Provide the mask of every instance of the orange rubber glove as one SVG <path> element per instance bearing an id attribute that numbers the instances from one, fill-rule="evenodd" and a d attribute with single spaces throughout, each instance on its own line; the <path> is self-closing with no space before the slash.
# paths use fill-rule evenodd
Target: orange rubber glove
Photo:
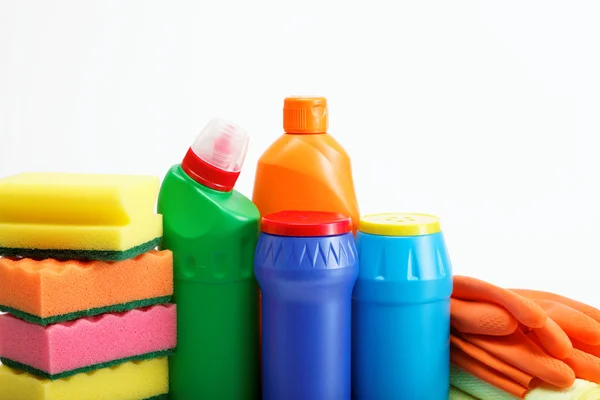
<path id="1" fill-rule="evenodd" d="M 462 355 L 464 352 L 464 357 L 458 357 L 462 360 L 468 357 L 482 363 L 499 374 L 508 378 L 522 386 L 530 389 L 536 387 L 539 382 L 538 379 L 505 362 L 482 349 L 460 338 L 458 334 L 452 333 L 450 338 L 452 354 L 458 353 Z M 456 364 L 467 371 L 467 366 L 456 363 Z M 510 391 L 503 388 L 501 388 L 506 391 Z M 480 379 L 484 379 L 482 376 Z"/>
<path id="2" fill-rule="evenodd" d="M 524 291 L 503 289 L 483 281 L 473 278 L 461 276 L 456 276 L 454 280 L 455 289 L 451 301 L 452 326 L 460 332 L 496 336 L 502 336 L 514 333 L 520 323 L 525 332 L 532 330 L 538 337 L 540 342 L 548 353 L 556 358 L 563 359 L 567 358 L 574 349 L 570 338 L 578 340 L 583 343 L 593 345 L 600 345 L 600 323 L 584 314 L 562 304 L 542 299 L 533 300 L 524 294 L 528 293 L 532 295 L 533 291 Z M 581 308 L 590 311 L 590 307 L 579 303 Z M 600 321 L 600 311 L 594 309 L 596 313 Z M 539 295 L 545 292 L 534 292 Z M 478 300 L 476 302 L 464 300 Z"/>
<path id="3" fill-rule="evenodd" d="M 593 355 L 597 357 L 600 357 L 600 346 L 592 346 L 578 341 L 574 339 L 571 339 L 572 343 L 575 348 L 591 355 Z"/>
<path id="4" fill-rule="evenodd" d="M 483 334 L 495 336 L 503 336 L 513 333 L 519 326 L 518 322 L 508 310 L 501 306 L 489 303 L 462 300 L 455 298 L 451 298 L 451 323 L 452 327 L 459 331 L 464 333 Z"/>
<path id="5" fill-rule="evenodd" d="M 556 322 L 549 317 L 544 327 L 538 328 L 533 328 L 533 329 L 523 326 L 520 327 L 524 333 L 533 332 L 537 338 L 536 344 L 537 342 L 548 354 L 561 360 L 567 358 L 573 350 L 572 344 L 568 336 Z"/>
<path id="6" fill-rule="evenodd" d="M 454 288 L 451 301 L 451 322 L 454 329 L 451 352 L 454 358 L 463 362 L 462 368 L 473 374 L 482 374 L 481 366 L 472 362 L 468 364 L 462 352 L 501 374 L 509 377 L 522 387 L 531 387 L 536 382 L 535 378 L 561 388 L 569 387 L 575 380 L 575 372 L 566 364 L 551 355 L 566 357 L 572 353 L 573 347 L 568 337 L 558 324 L 548 317 L 546 311 L 532 300 L 517 293 L 474 278 L 459 275 L 454 277 Z M 530 340 L 523 332 L 533 332 L 536 336 L 537 342 Z M 496 386 L 507 383 L 490 378 L 487 382 Z M 516 376 L 513 370 L 519 370 L 531 379 Z M 549 355 L 537 343 L 552 349 Z M 464 342 L 469 343 L 473 347 L 465 348 Z M 517 388 L 509 385 L 506 389 L 511 386 L 514 394 Z"/>
<path id="7" fill-rule="evenodd" d="M 521 385 L 513 380 L 491 368 L 459 349 L 454 349 L 451 353 L 451 362 L 468 372 L 472 375 L 502 390 L 519 398 L 524 398 L 530 388 Z"/>
<path id="8" fill-rule="evenodd" d="M 530 299 L 541 300 L 551 300 L 563 304 L 588 316 L 598 322 L 600 322 L 600 310 L 588 305 L 572 299 L 563 296 L 548 292 L 534 290 L 520 289 L 509 289 L 512 291 Z"/>
<path id="9" fill-rule="evenodd" d="M 600 375 L 600 358 L 575 348 L 568 357 L 563 360 L 575 373 L 577 378 L 587 380 L 592 382 L 599 383 Z M 534 342 L 539 343 L 538 337 L 531 332 L 526 335 Z"/>
<path id="10" fill-rule="evenodd" d="M 512 291 L 501 288 L 481 280 L 475 278 L 458 275 L 454 277 L 452 299 L 467 300 L 486 303 L 502 307 L 506 310 L 520 323 L 530 328 L 540 328 L 544 326 L 546 322 L 547 316 L 544 310 L 533 301 Z M 496 318 L 506 318 L 506 314 L 502 315 L 498 313 L 499 307 L 493 307 L 494 309 L 489 315 L 492 320 Z M 489 316 L 476 308 L 482 317 L 487 317 Z M 475 333 L 490 334 L 489 331 L 483 330 Z M 475 316 L 465 316 L 468 320 Z M 463 307 L 468 311 L 467 307 Z"/>
<path id="11" fill-rule="evenodd" d="M 469 334 L 461 334 L 463 339 L 530 375 L 536 377 L 549 384 L 562 389 L 570 387 L 575 382 L 576 376 L 571 367 L 564 362 L 553 357 L 548 354 L 543 350 L 519 329 L 512 334 L 504 337 L 475 335 Z"/>
<path id="12" fill-rule="evenodd" d="M 600 310 L 590 306 L 562 296 L 551 293 L 532 290 L 510 289 L 515 293 L 520 294 L 534 300 L 538 305 L 544 309 L 550 320 L 554 321 L 568 337 L 573 346 L 567 354 L 562 357 L 563 361 L 572 368 L 578 378 L 600 383 Z M 540 335 L 540 329 L 523 329 L 530 338 L 544 348 L 550 353 L 553 349 L 551 341 L 545 342 L 544 334 Z M 534 333 L 535 337 L 530 334 Z"/>
<path id="13" fill-rule="evenodd" d="M 531 290 L 515 289 L 511 289 L 511 291 L 533 300 L 547 313 L 547 315 L 559 325 L 569 337 L 587 345 L 596 346 L 600 345 L 600 310 L 595 308 L 561 296 L 550 293 Z"/>

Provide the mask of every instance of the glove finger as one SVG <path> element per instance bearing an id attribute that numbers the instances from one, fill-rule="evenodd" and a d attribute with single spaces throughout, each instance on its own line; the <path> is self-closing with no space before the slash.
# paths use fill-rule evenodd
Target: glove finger
<path id="1" fill-rule="evenodd" d="M 572 353 L 564 362 L 572 368 L 578 378 L 594 382 L 600 382 L 600 358 L 577 349 L 574 349 Z"/>
<path id="2" fill-rule="evenodd" d="M 587 315 L 579 311 L 561 303 L 551 300 L 535 299 L 534 301 L 545 310 L 549 318 L 555 321 L 569 337 L 590 345 L 600 345 L 600 323 Z"/>
<path id="3" fill-rule="evenodd" d="M 548 292 L 534 290 L 522 289 L 509 289 L 512 291 L 526 297 L 531 299 L 550 300 L 563 304 L 585 314 L 596 321 L 600 323 L 600 310 L 581 302 L 556 294 Z"/>
<path id="4" fill-rule="evenodd" d="M 512 333 L 518 328 L 518 321 L 504 308 L 495 304 L 462 300 L 451 298 L 451 323 L 454 328 L 461 332 L 466 333 L 483 334 L 496 336 L 501 335 L 507 335 Z"/>
<path id="5" fill-rule="evenodd" d="M 470 356 L 459 349 L 453 348 L 450 355 L 451 362 L 457 366 L 468 372 L 472 375 L 498 388 L 519 398 L 523 398 L 529 389 L 521 385 L 489 367 Z"/>
<path id="6" fill-rule="evenodd" d="M 545 325 L 546 317 L 546 313 L 536 304 L 531 300 L 518 294 L 475 278 L 457 275 L 454 278 L 453 290 L 452 297 L 464 300 L 480 301 L 498 304 L 507 309 L 518 321 L 527 326 L 533 328 L 540 328 Z"/>
<path id="7" fill-rule="evenodd" d="M 580 350 L 586 353 L 588 353 L 597 357 L 600 357 L 600 346 L 595 346 L 580 342 L 575 339 L 571 339 L 572 343 L 575 348 Z"/>
<path id="8" fill-rule="evenodd" d="M 501 360 L 487 352 L 453 334 L 449 337 L 452 345 L 451 351 L 455 351 L 457 349 L 467 354 L 471 357 L 493 369 L 505 375 L 524 387 L 533 388 L 535 379 L 532 375 L 528 374 L 509 364 Z"/>
<path id="9" fill-rule="evenodd" d="M 536 336 L 539 342 L 539 344 L 548 354 L 561 360 L 563 360 L 571 354 L 573 350 L 572 344 L 568 336 L 558 324 L 550 318 L 548 318 L 544 327 L 531 330 Z"/>
<path id="10" fill-rule="evenodd" d="M 574 348 L 571 352 L 568 357 L 563 360 L 574 372 L 577 378 L 587 380 L 593 382 L 600 382 L 600 358 L 581 350 Z M 535 343 L 539 345 L 537 338 L 531 332 L 526 335 L 533 340 Z"/>
<path id="11" fill-rule="evenodd" d="M 466 334 L 459 334 L 462 338 L 514 366 L 531 375 L 540 379 L 545 382 L 560 388 L 569 388 L 575 381 L 575 375 L 572 369 L 565 363 L 547 354 L 524 334 L 521 330 L 517 330 L 513 334 L 501 337 L 485 336 Z"/>

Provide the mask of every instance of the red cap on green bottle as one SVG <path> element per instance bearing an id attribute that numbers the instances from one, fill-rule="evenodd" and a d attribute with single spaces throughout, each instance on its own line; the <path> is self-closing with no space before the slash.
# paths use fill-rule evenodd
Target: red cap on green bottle
<path id="1" fill-rule="evenodd" d="M 212 119 L 198 136 L 193 144 L 189 149 L 182 163 L 182 168 L 186 174 L 199 183 L 214 190 L 227 192 L 232 190 L 239 176 L 248 148 L 249 136 L 241 127 L 222 119 Z"/>

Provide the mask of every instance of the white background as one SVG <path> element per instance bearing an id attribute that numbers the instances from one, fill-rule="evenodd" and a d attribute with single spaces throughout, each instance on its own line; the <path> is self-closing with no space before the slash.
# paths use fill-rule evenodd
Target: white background
<path id="1" fill-rule="evenodd" d="M 330 102 L 330 131 L 351 155 L 361 212 L 416 211 L 440 215 L 456 273 L 475 276 L 503 286 L 536 288 L 561 293 L 600 307 L 599 207 L 600 61 L 600 1 L 311 1 L 66 1 L 13 1 L 0 1 L 0 176 L 26 171 L 60 171 L 164 175 L 171 165 L 179 162 L 200 129 L 214 116 L 229 118 L 246 128 L 253 139 L 237 189 L 250 197 L 256 162 L 263 150 L 281 134 L 283 97 L 290 95 L 324 95 Z"/>

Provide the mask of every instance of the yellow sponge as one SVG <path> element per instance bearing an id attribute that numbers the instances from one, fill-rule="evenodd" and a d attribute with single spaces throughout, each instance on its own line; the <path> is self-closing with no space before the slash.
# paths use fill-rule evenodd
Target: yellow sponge
<path id="1" fill-rule="evenodd" d="M 0 400 L 130 400 L 157 399 L 168 393 L 168 368 L 167 357 L 143 361 L 129 362 L 114 367 L 104 368 L 88 373 L 81 373 L 68 378 L 53 381 L 34 377 L 28 373 L 12 369 L 4 365 L 0 365 Z"/>
<path id="2" fill-rule="evenodd" d="M 28 257 L 34 259 L 46 258 L 115 261 L 132 258 L 157 246 L 162 236 L 162 216 L 155 213 L 155 206 L 160 183 L 158 178 L 149 176 L 53 173 L 24 173 L 0 180 L 0 255 Z"/>

